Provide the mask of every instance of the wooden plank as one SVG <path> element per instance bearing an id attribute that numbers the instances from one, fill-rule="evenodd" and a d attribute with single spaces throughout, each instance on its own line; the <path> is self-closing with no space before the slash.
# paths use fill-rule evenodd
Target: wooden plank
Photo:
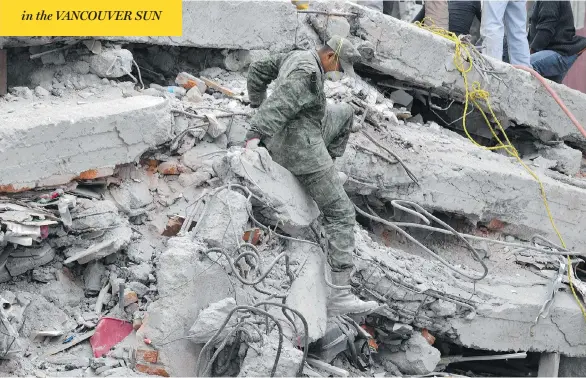
<path id="1" fill-rule="evenodd" d="M 2 49 L 0 49 L 0 96 L 7 94 L 7 54 L 6 50 Z"/>
<path id="2" fill-rule="evenodd" d="M 555 352 L 551 353 L 542 353 L 540 357 L 538 372 L 538 377 L 558 377 L 559 368 L 560 360 L 560 354 Z"/>
<path id="3" fill-rule="evenodd" d="M 57 346 L 57 347 L 53 348 L 46 353 L 45 353 L 43 357 L 47 357 L 58 353 L 68 349 L 88 339 L 95 334 L 95 329 L 84 334 L 83 336 L 75 338 L 71 342 Z"/>

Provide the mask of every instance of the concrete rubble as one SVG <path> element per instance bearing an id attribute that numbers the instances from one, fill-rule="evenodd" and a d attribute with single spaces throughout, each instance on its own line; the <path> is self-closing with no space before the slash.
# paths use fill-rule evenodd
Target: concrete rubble
<path id="1" fill-rule="evenodd" d="M 462 112 L 463 82 L 452 62 L 454 45 L 438 36 L 354 2 L 311 2 L 312 14 L 297 13 L 290 2 L 185 1 L 183 37 L 102 38 L 82 41 L 66 38 L 1 38 L 0 45 L 9 50 L 9 93 L 0 97 L 0 156 L 6 162 L 0 170 L 0 352 L 2 375 L 71 376 L 365 376 L 446 374 L 535 376 L 540 369 L 579 376 L 586 353 L 586 324 L 568 284 L 565 252 L 558 244 L 537 183 L 521 162 L 531 169 L 543 183 L 553 218 L 573 259 L 573 283 L 579 298 L 586 290 L 581 260 L 586 239 L 581 228 L 586 205 L 586 143 L 536 81 L 510 66 L 492 62 L 505 79 L 486 82 L 473 70 L 470 80 L 481 80 L 490 92 L 493 105 L 519 153 L 519 159 L 475 146 L 458 127 L 440 121 L 428 99 L 449 109 L 439 115 L 455 122 Z M 246 71 L 250 62 L 272 52 L 317 46 L 334 33 L 355 41 L 365 60 L 355 67 L 359 77 L 325 82 L 328 102 L 346 102 L 355 109 L 355 123 L 344 155 L 334 164 L 346 178 L 345 189 L 357 207 L 354 294 L 385 306 L 365 317 L 328 317 L 325 253 L 318 208 L 291 173 L 274 162 L 266 149 L 247 150 L 242 147 L 252 109 L 246 105 Z M 582 94 L 558 85 L 552 85 L 579 120 L 586 121 Z M 98 345 L 109 320 L 130 331 L 116 346 Z M 495 143 L 474 112 L 470 117 L 470 130 L 480 144 Z M 519 364 L 503 363 L 503 354 L 515 354 Z M 400 11 L 411 13 L 416 7 L 407 1 Z M 491 363 L 465 363 L 475 356 Z"/>

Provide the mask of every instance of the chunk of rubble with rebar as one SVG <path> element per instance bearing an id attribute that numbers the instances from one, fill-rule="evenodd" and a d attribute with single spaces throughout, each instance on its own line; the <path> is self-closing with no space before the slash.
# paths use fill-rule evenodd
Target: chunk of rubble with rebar
<path id="1" fill-rule="evenodd" d="M 286 232 L 293 234 L 299 234 L 302 229 L 307 227 L 320 215 L 316 204 L 306 192 L 292 173 L 272 160 L 266 149 L 247 150 L 239 147 L 232 147 L 224 158 L 213 167 L 217 175 L 227 183 L 236 181 L 248 187 L 252 193 L 261 198 L 262 202 L 254 201 L 253 206 L 261 205 L 260 213 Z"/>

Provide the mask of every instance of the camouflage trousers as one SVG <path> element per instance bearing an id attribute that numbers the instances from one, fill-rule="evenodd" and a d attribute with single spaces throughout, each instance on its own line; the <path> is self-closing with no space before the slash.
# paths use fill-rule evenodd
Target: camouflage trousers
<path id="1" fill-rule="evenodd" d="M 296 176 L 316 203 L 323 216 L 323 224 L 328 242 L 328 261 L 333 271 L 341 271 L 353 268 L 352 254 L 355 247 L 354 233 L 355 217 L 355 211 L 353 205 L 344 189 L 336 168 L 332 165 L 328 168 L 314 173 L 298 175 Z M 347 104 L 327 105 L 325 117 L 322 122 L 322 136 L 330 154 L 334 156 L 341 156 L 345 150 L 353 120 L 353 109 Z"/>

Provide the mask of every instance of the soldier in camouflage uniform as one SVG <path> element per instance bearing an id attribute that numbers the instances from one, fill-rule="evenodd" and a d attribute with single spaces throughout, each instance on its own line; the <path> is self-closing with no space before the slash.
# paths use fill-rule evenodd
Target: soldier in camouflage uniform
<path id="1" fill-rule="evenodd" d="M 255 148 L 261 140 L 266 145 L 274 160 L 294 174 L 315 201 L 321 211 L 329 246 L 328 261 L 332 271 L 332 280 L 335 285 L 349 285 L 353 266 L 355 210 L 345 191 L 332 160 L 343 155 L 353 123 L 353 108 L 347 104 L 327 105 L 324 90 L 326 74 L 336 74 L 342 71 L 353 76 L 353 63 L 360 59 L 360 54 L 349 41 L 334 35 L 326 45 L 317 51 L 294 51 L 289 53 L 277 54 L 251 64 L 248 75 L 247 85 L 251 107 L 260 107 L 251 121 L 251 128 L 247 135 L 246 148 Z M 330 314 L 367 312 L 377 307 L 376 302 L 363 302 L 347 291 L 339 291 L 329 299 L 328 310 Z M 267 86 L 276 79 L 273 95 L 266 99 Z"/>

